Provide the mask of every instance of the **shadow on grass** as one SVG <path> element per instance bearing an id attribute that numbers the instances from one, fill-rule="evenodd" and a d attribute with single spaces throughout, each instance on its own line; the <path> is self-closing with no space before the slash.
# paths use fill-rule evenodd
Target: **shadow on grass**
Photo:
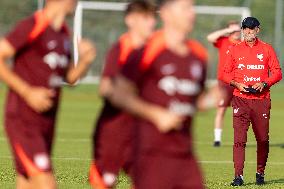
<path id="1" fill-rule="evenodd" d="M 278 179 L 274 180 L 271 180 L 265 181 L 265 185 L 261 186 L 264 187 L 268 185 L 279 184 L 283 184 L 284 183 L 284 179 Z M 257 185 L 253 182 L 248 183 L 244 184 L 244 186 L 248 186 Z"/>

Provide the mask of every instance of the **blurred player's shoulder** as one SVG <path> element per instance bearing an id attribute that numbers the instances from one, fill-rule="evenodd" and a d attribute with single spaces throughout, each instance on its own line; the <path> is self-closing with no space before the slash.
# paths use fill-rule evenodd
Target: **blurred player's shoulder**
<path id="1" fill-rule="evenodd" d="M 150 51 L 147 53 L 154 51 L 156 51 L 152 53 L 157 53 L 157 51 L 161 50 L 166 48 L 166 44 L 164 36 L 164 32 L 161 30 L 157 30 L 159 31 L 154 32 L 150 38 L 149 39 L 145 46 L 145 51 Z"/>
<path id="2" fill-rule="evenodd" d="M 129 33 L 125 33 L 121 35 L 117 43 L 120 52 L 119 55 L 119 60 L 120 64 L 124 64 L 132 51 L 134 50 L 133 42 Z"/>
<path id="3" fill-rule="evenodd" d="M 117 41 L 113 42 L 109 47 L 107 51 L 106 56 L 115 56 L 115 55 L 120 53 L 120 43 L 118 39 Z"/>
<path id="4" fill-rule="evenodd" d="M 112 43 L 108 51 L 108 53 L 111 53 L 113 51 L 119 51 L 124 48 L 128 48 L 127 49 L 131 46 L 131 40 L 129 36 L 128 37 L 127 33 L 125 33 L 121 35 L 116 41 Z"/>
<path id="5" fill-rule="evenodd" d="M 141 62 L 142 69 L 147 69 L 152 63 L 155 59 L 162 51 L 166 49 L 166 44 L 164 36 L 164 32 L 161 30 L 157 30 L 159 31 L 154 32 L 150 38 L 149 39 L 144 48 L 144 50 Z"/>
<path id="6" fill-rule="evenodd" d="M 109 52 L 115 49 L 119 49 L 120 48 L 120 44 L 119 40 L 116 41 L 110 44 L 109 49 L 108 47 L 108 52 Z"/>
<path id="7" fill-rule="evenodd" d="M 111 63 L 115 59 L 117 63 L 121 65 L 125 64 L 126 61 L 134 49 L 132 43 L 130 36 L 129 37 L 128 33 L 124 33 L 119 37 L 117 41 L 114 42 L 108 50 L 106 55 L 107 59 L 111 59 Z"/>
<path id="8" fill-rule="evenodd" d="M 26 29 L 26 27 L 33 28 L 36 22 L 36 20 L 34 14 L 30 15 L 19 20 L 17 22 L 15 27 L 17 28 L 21 28 L 25 27 Z"/>
<path id="9" fill-rule="evenodd" d="M 43 11 L 40 10 L 40 11 L 35 12 L 33 15 L 34 22 L 34 26 L 30 35 L 30 40 L 32 40 L 38 37 L 41 33 L 45 31 L 45 30 L 49 25 L 50 21 L 49 20 L 46 16 Z"/>
<path id="10" fill-rule="evenodd" d="M 19 20 L 15 27 L 16 32 L 21 32 L 24 34 L 29 34 L 28 37 L 29 42 L 30 42 L 37 38 L 40 34 L 44 32 L 49 25 L 50 22 L 46 16 L 43 12 L 44 11 L 36 11 L 31 15 L 22 19 L 23 20 Z"/>
<path id="11" fill-rule="evenodd" d="M 31 14 L 18 20 L 17 23 L 31 23 L 35 24 L 36 21 L 35 16 L 36 12 L 35 12 Z"/>
<path id="12" fill-rule="evenodd" d="M 188 40 L 188 45 L 191 51 L 191 53 L 192 53 L 200 59 L 205 63 L 207 63 L 208 58 L 208 54 L 207 49 L 198 41 L 193 39 L 189 39 L 191 40 Z"/>

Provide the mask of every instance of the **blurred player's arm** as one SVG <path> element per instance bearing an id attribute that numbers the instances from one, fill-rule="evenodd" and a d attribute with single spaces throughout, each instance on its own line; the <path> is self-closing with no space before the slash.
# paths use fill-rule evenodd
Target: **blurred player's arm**
<path id="1" fill-rule="evenodd" d="M 10 88 L 13 90 L 26 101 L 28 105 L 38 112 L 42 112 L 46 111 L 52 107 L 52 102 L 51 98 L 55 95 L 53 90 L 52 92 L 52 90 L 41 87 L 35 87 L 31 86 L 17 75 L 17 74 L 13 72 L 7 64 L 9 59 L 13 58 L 16 52 L 16 49 L 11 45 L 9 41 L 4 38 L 0 40 L 0 77 L 8 86 Z"/>
<path id="2" fill-rule="evenodd" d="M 109 77 L 102 76 L 100 81 L 99 88 L 99 95 L 102 97 L 106 98 L 110 95 L 113 90 L 113 82 L 111 78 Z"/>
<path id="3" fill-rule="evenodd" d="M 84 76 L 87 71 L 94 60 L 96 56 L 96 50 L 94 46 L 91 41 L 84 39 L 82 39 L 79 43 L 79 48 L 78 46 L 79 52 L 79 60 L 77 65 L 76 67 L 73 63 L 70 67 L 68 71 L 66 76 L 66 80 L 69 84 L 73 84 L 77 82 L 82 76 Z"/>
<path id="4" fill-rule="evenodd" d="M 206 82 L 205 84 L 206 78 L 206 70 L 208 69 L 204 69 L 204 75 L 202 79 L 202 85 L 203 91 L 199 96 L 196 102 L 197 109 L 200 111 L 205 111 L 211 108 L 216 108 L 218 105 L 218 103 L 223 96 L 223 92 L 222 89 L 219 88 L 218 85 L 214 85 L 213 87 L 209 87 L 206 91 Z"/>
<path id="5" fill-rule="evenodd" d="M 205 111 L 211 108 L 215 108 L 218 106 L 218 102 L 221 100 L 224 95 L 224 92 L 217 86 L 219 85 L 215 85 L 207 91 L 202 93 L 197 100 L 197 106 L 198 110 L 203 111 Z"/>
<path id="6" fill-rule="evenodd" d="M 119 71 L 120 67 L 119 63 L 120 49 L 117 44 L 114 44 L 107 53 L 105 62 L 99 85 L 99 95 L 102 97 L 107 98 L 111 92 L 113 88 L 113 79 L 115 76 Z"/>
<path id="7" fill-rule="evenodd" d="M 128 112 L 146 120 L 151 122 L 156 125 L 160 132 L 167 132 L 173 129 L 178 129 L 182 122 L 184 117 L 179 116 L 165 108 L 159 106 L 145 101 L 137 95 L 137 89 L 135 84 L 124 76 L 121 75 L 116 78 L 112 94 L 108 97 L 113 104 L 123 109 Z"/>
<path id="8" fill-rule="evenodd" d="M 234 32 L 239 31 L 240 31 L 240 28 L 236 26 L 237 27 L 230 27 L 218 30 L 211 33 L 207 35 L 207 40 L 212 43 L 216 43 L 219 38 L 223 36 L 225 36 Z"/>

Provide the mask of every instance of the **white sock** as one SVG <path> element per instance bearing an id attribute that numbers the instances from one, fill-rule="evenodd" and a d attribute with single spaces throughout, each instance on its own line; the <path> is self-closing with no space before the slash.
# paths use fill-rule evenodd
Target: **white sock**
<path id="1" fill-rule="evenodd" d="M 214 141 L 221 141 L 222 129 L 217 128 L 215 129 L 214 130 Z"/>

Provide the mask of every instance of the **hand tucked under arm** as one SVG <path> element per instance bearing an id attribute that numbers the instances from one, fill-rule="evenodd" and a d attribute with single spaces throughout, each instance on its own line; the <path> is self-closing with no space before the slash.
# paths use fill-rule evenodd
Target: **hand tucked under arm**
<path id="1" fill-rule="evenodd" d="M 72 63 L 72 65 L 68 71 L 66 76 L 66 80 L 69 84 L 73 84 L 83 76 L 85 75 L 85 74 L 96 57 L 96 51 L 95 47 L 91 41 L 84 39 L 82 39 L 79 43 L 79 61 L 76 67 Z"/>
<path id="2" fill-rule="evenodd" d="M 52 97 L 53 98 L 55 94 L 55 92 L 54 91 L 43 87 L 35 87 L 30 85 L 16 74 L 10 68 L 7 64 L 7 60 L 13 57 L 15 53 L 15 49 L 13 47 L 6 39 L 2 39 L 0 42 L 0 77 L 7 85 L 10 88 L 26 101 L 26 102 L 34 111 L 39 112 L 43 112 L 49 110 L 53 105 Z"/>

